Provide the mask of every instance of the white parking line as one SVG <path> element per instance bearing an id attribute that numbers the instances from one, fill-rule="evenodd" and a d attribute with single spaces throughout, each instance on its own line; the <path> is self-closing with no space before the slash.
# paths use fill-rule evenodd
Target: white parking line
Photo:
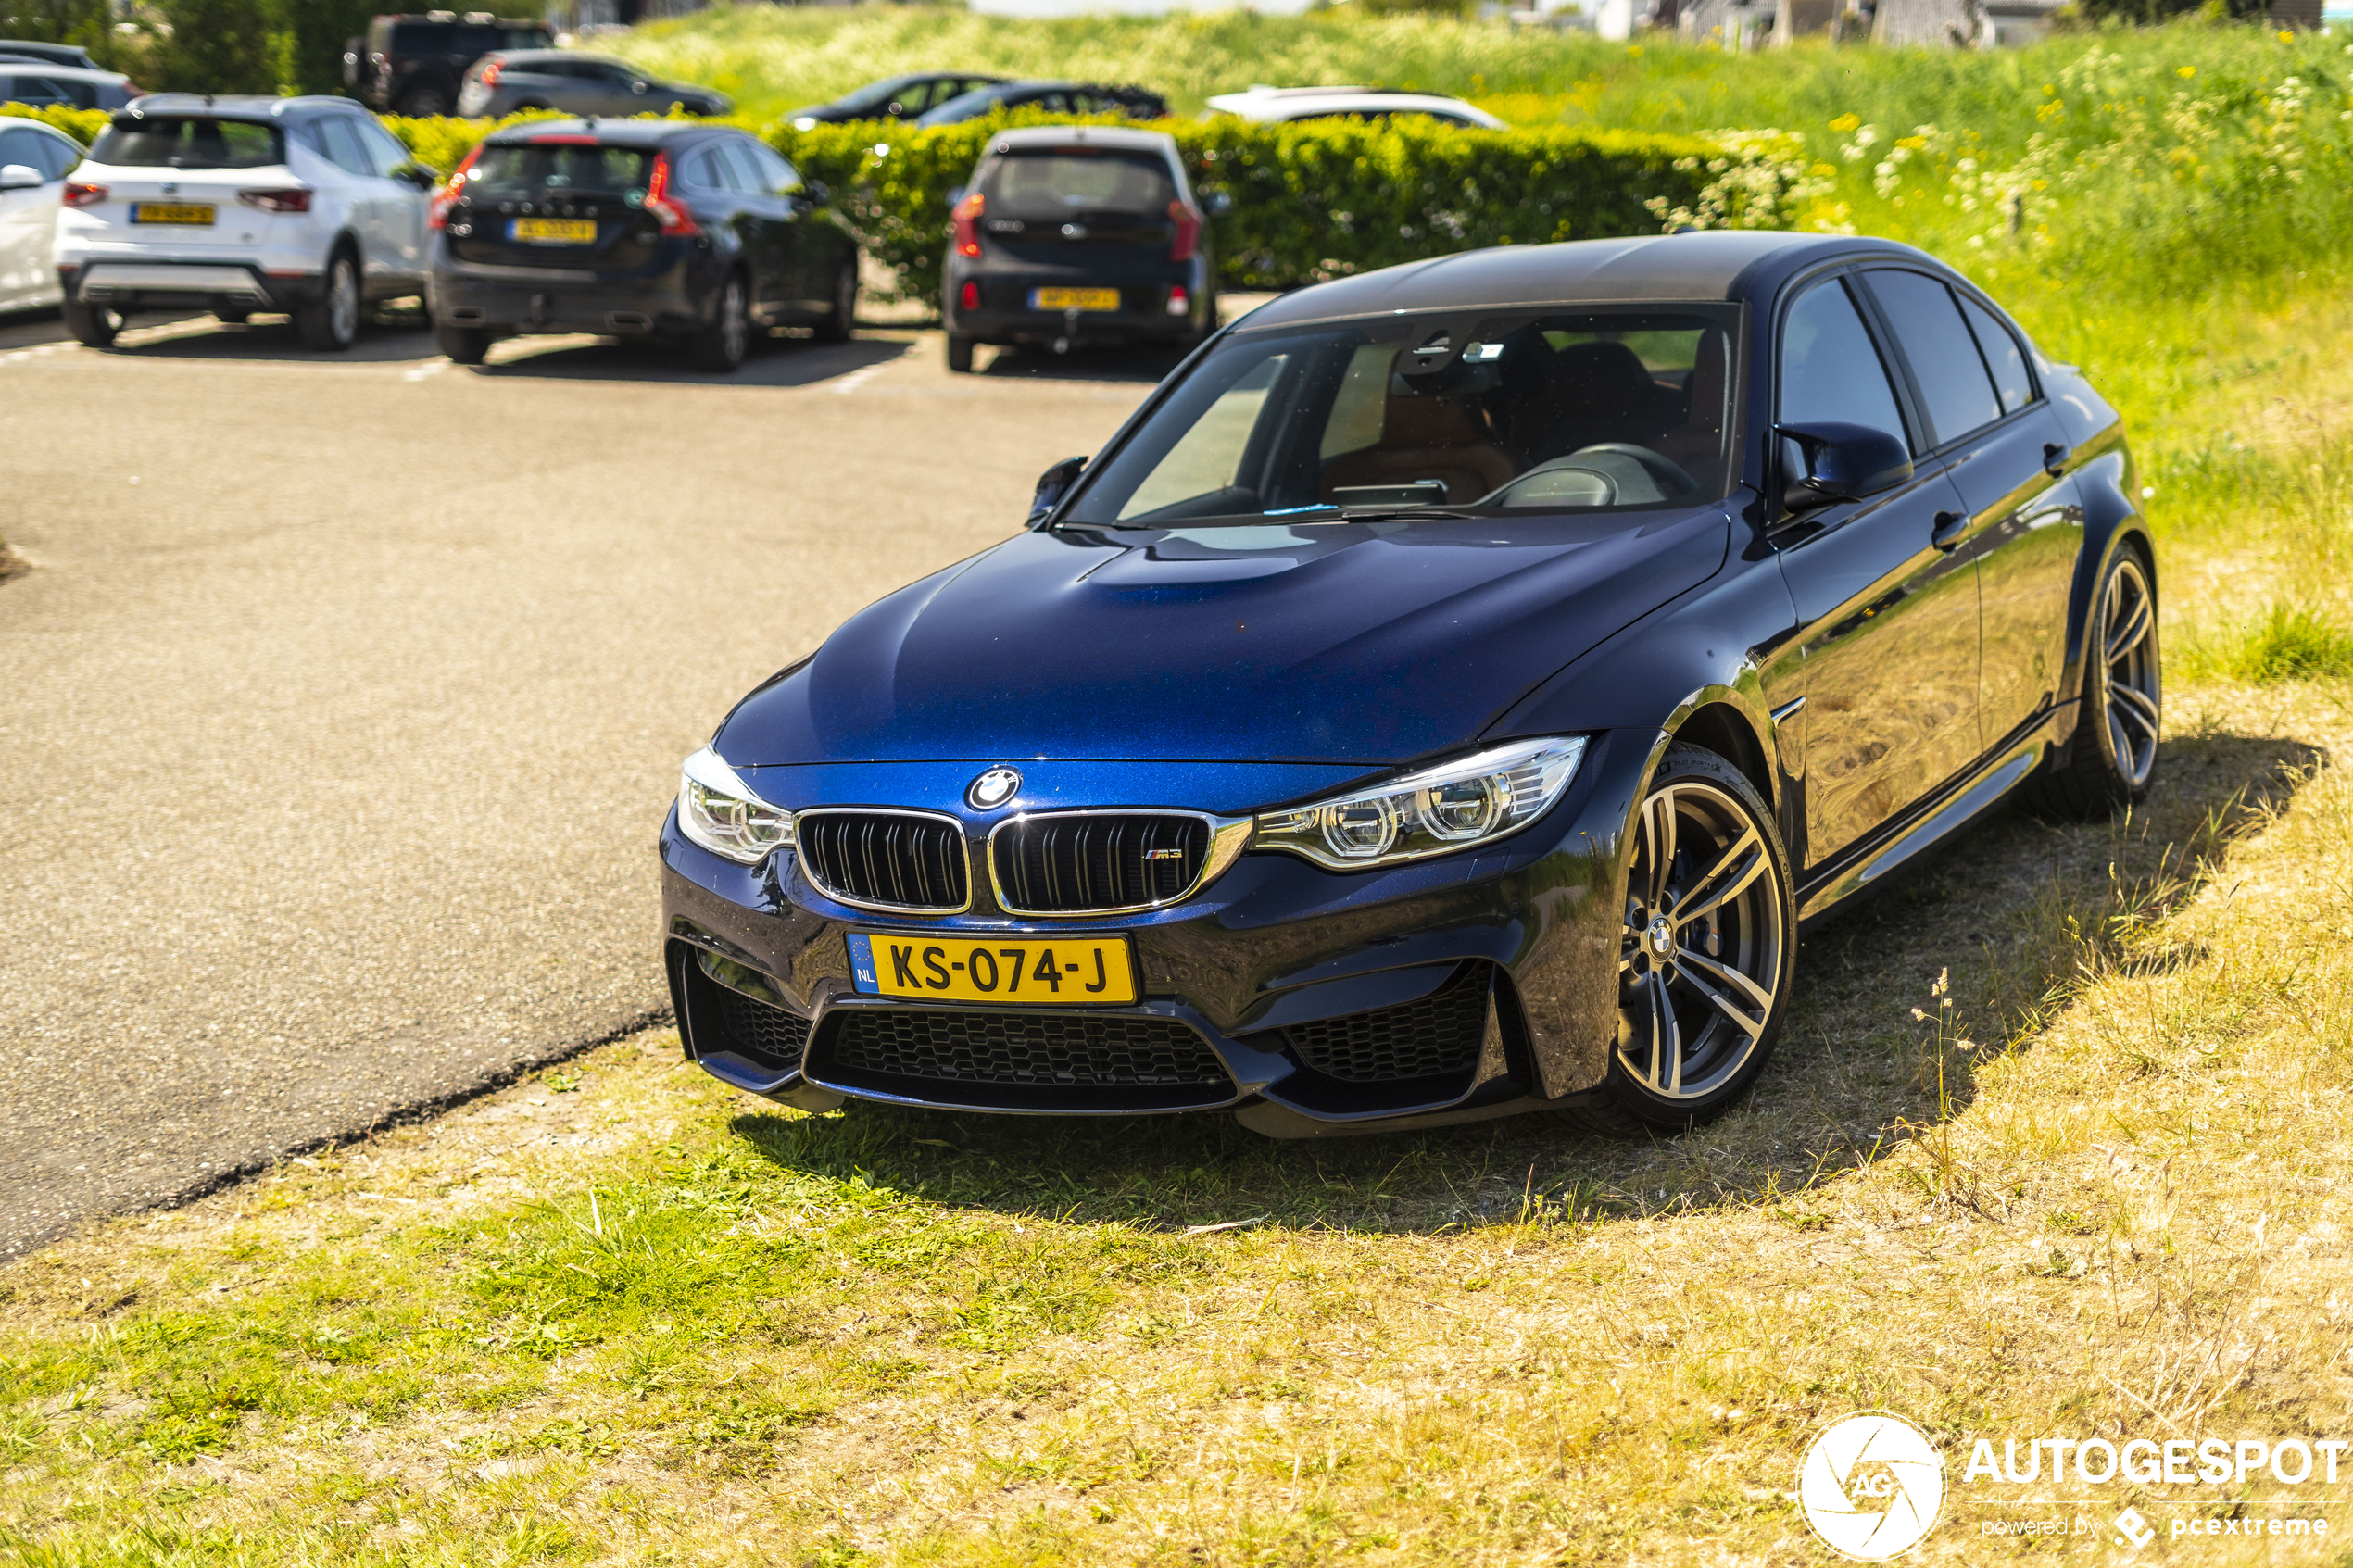
<path id="1" fill-rule="evenodd" d="M 445 358 L 440 358 L 426 362 L 404 373 L 402 380 L 412 383 L 419 382 L 447 370 L 452 362 Z"/>
<path id="2" fill-rule="evenodd" d="M 831 383 L 830 389 L 837 395 L 846 395 L 855 392 L 866 382 L 899 361 L 895 358 L 878 361 L 845 375 Z"/>
<path id="3" fill-rule="evenodd" d="M 77 342 L 67 340 L 39 345 L 0 354 L 0 362 L 12 362 L 29 359 L 42 356 L 77 349 L 82 346 Z"/>

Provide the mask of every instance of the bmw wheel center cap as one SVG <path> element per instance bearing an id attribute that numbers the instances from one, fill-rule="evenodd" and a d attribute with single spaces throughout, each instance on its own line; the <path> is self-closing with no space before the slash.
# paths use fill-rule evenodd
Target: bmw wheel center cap
<path id="1" fill-rule="evenodd" d="M 976 777 L 968 787 L 965 797 L 969 805 L 977 809 L 991 809 L 1012 799 L 1021 786 L 1022 775 L 1016 769 L 1001 766 L 989 769 Z"/>

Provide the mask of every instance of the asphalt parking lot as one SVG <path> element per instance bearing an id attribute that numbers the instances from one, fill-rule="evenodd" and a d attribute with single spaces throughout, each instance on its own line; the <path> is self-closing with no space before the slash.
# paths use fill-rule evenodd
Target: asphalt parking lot
<path id="1" fill-rule="evenodd" d="M 0 533 L 36 569 L 0 588 L 0 1256 L 98 1214 L 170 1200 L 295 1148 L 349 1134 L 653 1018 L 662 1007 L 652 844 L 677 768 L 739 694 L 875 596 L 1017 529 L 1038 470 L 1105 439 L 1167 362 L 1105 354 L 1002 358 L 977 376 L 950 377 L 934 334 L 882 330 L 838 346 L 779 341 L 732 377 L 699 377 L 661 353 L 574 338 L 512 342 L 473 371 L 448 365 L 420 329 L 376 329 L 347 356 L 308 355 L 284 327 L 140 320 L 112 354 L 71 345 L 55 320 L 0 318 L 0 401 L 9 438 Z"/>

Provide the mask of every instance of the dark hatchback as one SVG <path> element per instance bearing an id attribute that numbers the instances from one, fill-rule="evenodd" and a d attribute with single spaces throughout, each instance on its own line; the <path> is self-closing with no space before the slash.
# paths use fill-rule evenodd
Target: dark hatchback
<path id="1" fill-rule="evenodd" d="M 808 325 L 824 341 L 847 338 L 854 323 L 858 271 L 856 242 L 834 218 L 824 185 L 805 179 L 773 148 L 732 128 L 660 121 L 555 120 L 497 132 L 471 153 L 434 202 L 431 297 L 441 349 L 457 363 L 478 363 L 493 340 L 520 334 L 580 332 L 666 340 L 684 345 L 700 368 L 730 370 L 741 362 L 757 330 Z"/>
<path id="2" fill-rule="evenodd" d="M 951 370 L 970 370 L 976 344 L 1051 344 L 1060 352 L 1081 343 L 1191 345 L 1215 328 L 1214 270 L 1202 207 L 1193 197 L 1176 143 L 1164 132 L 1089 126 L 1012 130 L 996 137 L 953 208 L 953 231 L 944 270 L 947 355 Z"/>
<path id="3" fill-rule="evenodd" d="M 857 1098 L 1042 1114 L 1230 1109 L 1251 1128 L 1297 1135 L 1560 1110 L 1614 1131 L 1678 1130 L 1743 1101 L 1772 1049 L 1796 984 L 1798 927 L 1873 890 L 2016 792 L 2056 812 L 2099 814 L 2144 797 L 2157 759 L 2161 701 L 2154 556 L 2120 418 L 2081 372 L 2044 358 L 1990 298 L 1921 251 L 1870 238 L 1732 232 L 1506 247 L 1397 267 L 1299 290 L 1250 314 L 1162 384 L 1093 460 L 1049 470 L 1026 531 L 878 601 L 743 699 L 689 762 L 660 848 L 672 990 L 686 1050 L 726 1082 L 815 1110 Z"/>
<path id="4" fill-rule="evenodd" d="M 1164 98 L 1142 86 L 1023 80 L 995 82 L 937 104 L 916 119 L 916 125 L 925 128 L 961 123 L 1018 109 L 1032 109 L 1050 114 L 1119 115 L 1137 119 L 1164 119 L 1171 112 Z"/>
<path id="5" fill-rule="evenodd" d="M 798 129 L 809 129 L 820 124 L 915 119 L 935 107 L 973 92 L 1006 82 L 1004 77 L 969 72 L 920 72 L 893 76 L 864 85 L 831 102 L 799 107 L 786 118 Z"/>
<path id="6" fill-rule="evenodd" d="M 447 115 L 455 107 L 464 72 L 484 56 L 501 50 L 545 49 L 555 44 L 554 31 L 544 19 L 438 13 L 376 16 L 366 34 L 349 40 L 343 59 L 345 83 L 354 95 L 378 112 L 415 117 Z"/>

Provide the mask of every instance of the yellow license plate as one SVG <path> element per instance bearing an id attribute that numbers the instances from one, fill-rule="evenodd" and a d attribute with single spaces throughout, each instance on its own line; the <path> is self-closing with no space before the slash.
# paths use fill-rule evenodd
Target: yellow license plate
<path id="1" fill-rule="evenodd" d="M 208 203 L 170 203 L 140 202 L 132 205 L 132 221 L 135 224 L 163 224 L 191 226 L 212 226 L 215 221 L 216 207 Z"/>
<path id="2" fill-rule="evenodd" d="M 1033 289 L 1030 295 L 1031 308 L 1040 310 L 1076 310 L 1116 313 L 1121 307 L 1121 295 L 1117 289 L 1051 287 Z"/>
<path id="3" fill-rule="evenodd" d="M 597 236 L 597 223 L 592 220 L 521 218 L 511 220 L 511 238 L 518 243 L 565 245 L 593 245 Z"/>
<path id="4" fill-rule="evenodd" d="M 1126 1005 L 1139 999 L 1128 940 L 1119 936 L 1046 938 L 997 937 L 972 939 L 875 932 L 848 935 L 855 988 L 864 994 L 949 1001 L 1013 1003 L 1036 1006 Z"/>

